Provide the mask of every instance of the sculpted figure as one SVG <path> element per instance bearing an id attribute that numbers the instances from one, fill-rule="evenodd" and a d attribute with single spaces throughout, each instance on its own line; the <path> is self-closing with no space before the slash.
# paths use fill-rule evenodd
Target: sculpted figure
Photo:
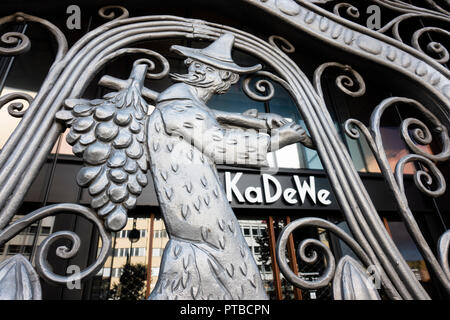
<path id="1" fill-rule="evenodd" d="M 246 166 L 267 166 L 266 153 L 291 143 L 302 142 L 312 146 L 311 140 L 299 125 L 288 123 L 280 116 L 272 114 L 258 114 L 251 110 L 244 114 L 216 111 L 208 108 L 207 102 L 215 94 L 224 94 L 239 78 L 239 74 L 249 73 L 260 69 L 260 65 L 247 68 L 236 65 L 230 57 L 234 38 L 231 34 L 225 34 L 205 49 L 193 49 L 174 45 L 171 49 L 187 57 L 188 74 L 184 75 L 173 74 L 172 78 L 178 82 L 167 89 L 158 96 L 156 108 L 150 117 L 147 125 L 148 145 L 151 166 L 164 220 L 170 239 L 164 251 L 159 277 L 150 299 L 267 299 L 259 271 L 249 248 L 242 234 L 237 220 L 227 200 L 214 164 L 222 163 Z M 247 129 L 271 129 L 270 135 Z"/>
<path id="2" fill-rule="evenodd" d="M 281 116 L 249 110 L 241 114 L 211 110 L 206 104 L 214 94 L 223 94 L 239 79 L 239 75 L 258 71 L 262 66 L 242 67 L 233 62 L 231 55 L 234 37 L 226 33 L 206 48 L 198 49 L 176 46 L 170 48 L 187 58 L 188 74 L 171 74 L 176 83 L 160 93 L 143 87 L 147 68 L 145 64 L 136 63 L 128 80 L 108 79 L 113 88 L 121 90 L 109 93 L 99 100 L 71 99 L 65 100 L 65 109 L 57 112 L 57 119 L 72 127 L 66 139 L 73 147 L 73 152 L 84 159 L 84 167 L 78 172 L 77 181 L 79 185 L 87 188 L 92 197 L 91 205 L 104 220 L 109 230 L 120 231 L 127 223 L 127 211 L 135 207 L 137 198 L 147 183 L 147 170 L 151 168 L 162 214 L 170 239 L 164 251 L 158 280 L 149 299 L 267 299 L 257 266 L 222 187 L 215 165 L 220 164 L 260 167 L 267 166 L 266 154 L 291 143 L 301 142 L 310 148 L 313 143 L 301 126 L 286 122 Z M 144 93 L 156 101 L 156 109 L 148 116 L 148 105 L 143 98 Z"/>

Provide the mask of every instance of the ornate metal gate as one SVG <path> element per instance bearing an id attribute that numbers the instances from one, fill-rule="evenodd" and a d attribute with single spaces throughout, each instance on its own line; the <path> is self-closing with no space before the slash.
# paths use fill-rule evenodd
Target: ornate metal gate
<path id="1" fill-rule="evenodd" d="M 153 139 L 159 132 L 158 123 L 150 122 L 156 131 L 147 129 L 147 104 L 163 105 L 165 100 L 154 89 L 142 87 L 144 79 L 161 79 L 168 75 L 170 66 L 165 57 L 151 50 L 132 47 L 137 42 L 150 39 L 183 38 L 200 39 L 217 43 L 225 35 L 234 47 L 262 61 L 267 69 L 241 67 L 214 55 L 225 51 L 220 45 L 209 57 L 206 49 L 174 48 L 183 55 L 227 71 L 248 75 L 244 90 L 254 99 L 270 99 L 270 93 L 263 97 L 251 92 L 249 85 L 251 76 L 265 77 L 256 86 L 263 94 L 262 83 L 270 90 L 272 80 L 284 87 L 295 101 L 305 122 L 312 141 L 302 132 L 300 141 L 310 148 L 316 148 L 353 237 L 326 220 L 315 218 L 299 219 L 286 226 L 278 239 L 277 255 L 281 271 L 289 281 L 300 288 L 309 289 L 326 286 L 333 280 L 334 299 L 381 299 L 366 273 L 366 268 L 373 268 L 387 297 L 391 299 L 429 299 L 428 294 L 418 281 L 386 230 L 344 144 L 340 138 L 326 105 L 321 84 L 322 73 L 329 68 L 337 68 L 346 73 L 337 78 L 336 83 L 345 94 L 356 97 L 365 94 L 364 80 L 353 67 L 334 62 L 322 64 L 315 72 L 312 82 L 288 55 L 292 49 L 286 39 L 274 36 L 265 41 L 244 31 L 207 21 L 171 16 L 146 16 L 129 18 L 126 8 L 117 7 L 122 15 L 86 34 L 69 49 L 63 33 L 48 21 L 20 12 L 0 19 L 0 26 L 17 22 L 37 23 L 48 29 L 58 44 L 57 56 L 36 98 L 14 93 L 1 97 L 0 107 L 16 99 L 27 99 L 30 105 L 25 111 L 20 111 L 23 106 L 14 103 L 8 106 L 9 114 L 23 118 L 0 153 L 0 244 L 4 243 L 35 221 L 63 212 L 81 215 L 94 223 L 101 234 L 102 248 L 95 262 L 79 274 L 67 277 L 53 273 L 46 258 L 50 247 L 57 239 L 68 238 L 72 243 L 71 248 L 59 247 L 56 254 L 63 259 L 75 256 L 79 247 L 79 237 L 70 231 L 54 233 L 43 242 L 36 253 L 36 272 L 28 261 L 18 256 L 2 263 L 1 297 L 12 299 L 40 299 L 39 277 L 57 284 L 84 279 L 96 273 L 102 266 L 111 248 L 111 231 L 119 231 L 146 182 L 146 173 L 150 165 L 157 185 L 161 185 L 158 198 L 169 207 L 174 205 L 173 194 L 167 175 L 158 165 L 156 153 L 161 146 Z M 389 97 L 379 103 L 372 115 L 370 124 L 366 125 L 354 118 L 345 123 L 345 133 L 354 139 L 366 139 L 397 202 L 399 212 L 418 248 L 446 292 L 450 295 L 449 230 L 440 237 L 437 257 L 427 243 L 410 210 L 403 185 L 403 170 L 406 163 L 413 162 L 420 163 L 422 169 L 416 171 L 414 180 L 419 190 L 431 197 L 438 197 L 446 191 L 445 179 L 435 164 L 447 161 L 450 156 L 448 129 L 450 125 L 450 84 L 445 66 L 450 57 L 444 44 L 432 41 L 427 44 L 429 55 L 423 50 L 422 35 L 436 33 L 448 40 L 448 32 L 440 26 L 448 23 L 448 10 L 429 0 L 424 8 L 398 1 L 378 0 L 366 1 L 365 5 L 374 4 L 394 17 L 376 32 L 358 23 L 358 6 L 335 1 L 245 0 L 251 5 L 326 43 L 331 48 L 335 47 L 385 66 L 408 77 L 430 95 L 435 103 L 429 107 L 409 97 Z M 75 204 L 51 205 L 32 212 L 17 221 L 11 222 L 27 191 L 66 124 L 72 128 L 67 141 L 73 145 L 75 154 L 82 156 L 86 166 L 78 176 L 78 185 L 88 187 L 93 199 L 89 208 Z M 288 237 L 294 229 L 306 226 L 321 227 L 333 233 L 351 247 L 364 265 L 349 257 L 342 258 L 337 264 L 329 248 L 314 239 L 305 240 L 299 247 L 299 257 L 306 263 L 314 263 L 320 250 L 326 257 L 327 268 L 316 281 L 305 281 L 289 269 L 285 251 Z M 395 104 L 417 109 L 423 118 L 406 118 L 399 129 L 411 153 L 402 158 L 392 171 L 384 148 L 380 130 L 380 120 L 385 110 Z M 120 55 L 146 54 L 149 59 L 137 60 L 128 81 L 105 76 L 99 83 L 117 91 L 98 100 L 82 100 L 83 92 L 100 69 Z M 31 41 L 21 33 L 5 33 L 1 40 L 16 46 L 0 49 L 0 55 L 17 55 L 29 49 Z M 411 46 L 402 41 L 398 25 L 413 17 L 437 21 L 437 26 L 428 25 L 413 32 Z M 209 199 L 183 198 L 178 208 L 186 221 L 190 209 L 199 211 L 200 200 L 209 205 Z M 251 270 L 251 262 L 245 261 L 245 248 L 235 253 L 244 278 Z M 434 137 L 442 147 L 440 152 L 432 155 L 416 145 L 429 145 Z M 278 118 L 252 114 L 250 110 L 244 117 L 263 121 L 263 125 L 253 124 L 255 129 Z M 229 293 L 225 298 L 252 298 L 244 289 L 244 279 L 239 281 L 243 293 Z M 191 280 L 190 299 L 199 297 L 195 280 Z M 244 155 L 241 164 L 255 165 L 243 146 Z M 207 230 L 201 229 L 198 236 L 206 242 L 212 241 Z M 176 91 L 168 99 L 186 99 L 186 92 Z M 22 273 L 22 281 L 15 287 L 8 287 L 18 273 Z M 174 245 L 173 252 L 175 258 L 188 247 Z M 217 240 L 213 245 L 224 250 L 226 237 Z M 228 227 L 233 234 L 233 225 L 222 225 L 219 219 L 219 227 L 223 232 Z M 189 129 L 189 123 L 184 122 L 184 128 L 172 127 L 173 132 Z M 219 114 L 216 118 L 228 122 L 230 115 Z M 257 288 L 256 275 L 251 275 L 250 284 Z M 148 72 L 156 69 L 155 61 L 161 64 L 161 72 Z M 286 123 L 278 124 L 265 129 L 282 128 Z M 107 7 L 100 10 L 100 15 L 107 17 Z M 166 170 L 176 172 L 179 167 L 173 165 Z M 345 8 L 348 19 L 339 16 Z M 312 256 L 305 254 L 310 248 L 314 248 Z M 260 162 L 258 150 L 254 160 Z M 197 121 L 205 115 L 197 113 Z M 356 82 L 358 90 L 350 89 Z M 193 134 L 192 146 L 197 143 Z"/>

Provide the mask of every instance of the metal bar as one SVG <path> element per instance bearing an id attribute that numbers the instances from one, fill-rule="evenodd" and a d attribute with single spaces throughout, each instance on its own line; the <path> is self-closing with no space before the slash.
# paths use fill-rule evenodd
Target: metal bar
<path id="1" fill-rule="evenodd" d="M 299 274 L 297 259 L 296 255 L 295 250 L 294 242 L 292 232 L 289 236 L 288 243 L 288 255 L 290 260 L 290 264 L 291 268 L 295 274 Z M 302 290 L 294 286 L 294 296 L 296 300 L 303 300 L 302 297 Z M 286 225 L 290 224 L 291 220 L 290 216 L 286 216 Z"/>
<path id="2" fill-rule="evenodd" d="M 58 139 L 56 148 L 55 153 L 53 157 L 53 162 L 52 162 L 50 174 L 47 181 L 45 189 L 45 193 L 44 198 L 41 204 L 41 207 L 45 207 L 47 204 L 50 191 L 53 181 L 57 163 L 62 137 L 61 135 L 59 139 Z M 35 237 L 34 235 L 32 246 L 32 250 L 30 256 L 30 261 L 32 261 L 34 256 L 37 249 L 38 242 L 41 231 L 42 224 L 42 220 L 39 220 L 37 225 L 36 232 Z"/>
<path id="3" fill-rule="evenodd" d="M 114 235 L 113 245 L 112 248 L 111 257 L 110 274 L 108 282 L 109 282 L 107 290 L 108 290 L 109 293 L 110 288 L 111 290 L 112 277 L 113 267 L 114 257 L 114 253 L 116 244 L 116 240 L 118 232 L 115 232 Z"/>
<path id="4" fill-rule="evenodd" d="M 384 217 L 383 218 L 383 222 L 386 229 L 389 235 L 392 237 L 392 234 L 389 226 L 388 223 L 387 219 Z"/>
<path id="5" fill-rule="evenodd" d="M 155 216 L 152 212 L 150 219 L 151 219 L 150 223 L 149 242 L 148 260 L 147 267 L 147 276 L 146 293 L 145 297 L 147 297 L 150 295 L 151 283 L 151 278 L 152 258 L 153 237 L 154 229 L 154 220 Z"/>
<path id="6" fill-rule="evenodd" d="M 275 250 L 276 246 L 275 237 L 274 227 L 273 225 L 274 221 L 272 216 L 269 216 L 268 225 L 269 240 L 271 260 L 272 260 L 272 265 L 273 279 L 274 285 L 275 295 L 278 300 L 282 300 L 282 292 L 280 274 L 279 268 L 277 263 Z"/>

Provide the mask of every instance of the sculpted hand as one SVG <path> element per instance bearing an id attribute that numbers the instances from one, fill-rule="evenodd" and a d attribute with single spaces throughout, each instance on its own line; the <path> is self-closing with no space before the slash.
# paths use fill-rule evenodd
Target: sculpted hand
<path id="1" fill-rule="evenodd" d="M 257 109 L 248 109 L 250 110 L 246 110 L 243 114 L 244 115 L 257 118 L 263 120 L 265 120 L 267 129 L 271 129 L 278 128 L 287 123 L 289 122 L 286 120 L 281 116 L 277 114 L 269 113 L 259 113 Z"/>
<path id="2" fill-rule="evenodd" d="M 278 129 L 272 131 L 271 144 L 269 151 L 272 151 L 283 148 L 284 146 L 300 142 L 304 145 L 312 149 L 314 145 L 311 139 L 307 134 L 303 127 L 299 125 L 294 122 L 290 122 L 285 124 Z"/>
<path id="3" fill-rule="evenodd" d="M 244 113 L 243 111 L 243 115 L 244 115 L 257 118 L 258 117 L 258 113 L 257 109 L 250 109 L 246 110 Z"/>
<path id="4" fill-rule="evenodd" d="M 268 129 L 272 129 L 279 128 L 288 123 L 288 121 L 286 120 L 281 116 L 277 114 L 270 113 L 266 113 L 260 116 L 260 118 L 262 118 L 266 121 L 267 127 Z"/>

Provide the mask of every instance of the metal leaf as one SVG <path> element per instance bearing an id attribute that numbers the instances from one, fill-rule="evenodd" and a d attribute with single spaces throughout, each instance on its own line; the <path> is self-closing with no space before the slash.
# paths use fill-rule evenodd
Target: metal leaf
<path id="1" fill-rule="evenodd" d="M 368 278 L 366 271 L 359 262 L 349 256 L 344 256 L 339 262 L 337 266 L 333 283 L 333 292 L 335 300 L 381 300 L 377 291 Z"/>
<path id="2" fill-rule="evenodd" d="M 4 261 L 0 265 L 0 300 L 41 300 L 41 288 L 38 275 L 28 260 L 21 255 L 16 255 Z"/>
<path id="3" fill-rule="evenodd" d="M 450 230 L 447 230 L 440 238 L 438 244 L 438 255 L 439 261 L 445 273 L 450 280 L 450 267 L 449 263 L 450 247 Z"/>

